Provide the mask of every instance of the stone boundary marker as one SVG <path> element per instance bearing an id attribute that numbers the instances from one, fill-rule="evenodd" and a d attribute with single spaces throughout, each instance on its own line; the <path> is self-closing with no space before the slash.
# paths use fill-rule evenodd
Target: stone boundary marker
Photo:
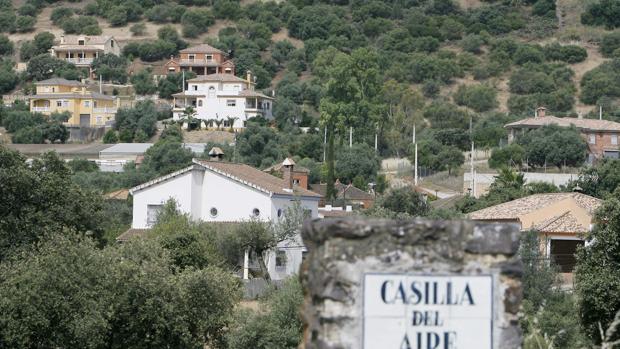
<path id="1" fill-rule="evenodd" d="M 481 224 L 465 221 L 434 221 L 417 219 L 409 221 L 367 220 L 356 218 L 308 221 L 305 225 L 302 234 L 309 253 L 301 269 L 301 278 L 305 297 L 303 313 L 304 335 L 300 348 L 315 349 L 506 349 L 521 348 L 521 334 L 518 322 L 518 313 L 522 297 L 521 282 L 522 266 L 517 254 L 519 243 L 518 226 L 505 224 Z"/>

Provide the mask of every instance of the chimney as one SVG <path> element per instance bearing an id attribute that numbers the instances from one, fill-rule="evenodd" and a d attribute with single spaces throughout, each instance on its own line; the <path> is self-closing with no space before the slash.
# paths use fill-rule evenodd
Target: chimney
<path id="1" fill-rule="evenodd" d="M 219 147 L 214 147 L 208 152 L 211 161 L 220 161 L 223 159 L 224 153 Z"/>
<path id="2" fill-rule="evenodd" d="M 292 190 L 293 188 L 293 170 L 295 163 L 292 159 L 288 158 L 286 158 L 283 162 L 282 164 L 283 168 L 283 178 L 287 184 L 288 187 L 286 189 Z"/>
<path id="3" fill-rule="evenodd" d="M 546 108 L 541 106 L 536 109 L 536 117 L 545 117 L 546 112 Z"/>
<path id="4" fill-rule="evenodd" d="M 65 42 L 65 37 L 63 33 L 61 36 L 60 34 L 60 44 L 64 44 Z"/>
<path id="5" fill-rule="evenodd" d="M 249 70 L 247 70 L 246 75 L 246 79 L 248 83 L 249 84 L 251 85 L 253 81 L 252 80 L 252 72 Z"/>

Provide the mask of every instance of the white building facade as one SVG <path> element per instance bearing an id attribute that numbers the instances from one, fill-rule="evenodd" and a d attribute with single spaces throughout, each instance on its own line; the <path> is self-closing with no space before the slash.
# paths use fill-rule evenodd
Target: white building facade
<path id="1" fill-rule="evenodd" d="M 265 221 L 276 222 L 283 217 L 287 207 L 294 205 L 297 199 L 312 219 L 318 217 L 319 194 L 297 187 L 290 187 L 286 180 L 270 175 L 247 165 L 214 161 L 195 160 L 192 166 L 132 188 L 130 192 L 133 196 L 133 214 L 132 229 L 148 229 L 154 225 L 159 211 L 169 199 L 175 199 L 180 211 L 189 215 L 193 220 L 209 222 L 240 222 L 255 218 Z M 268 255 L 266 261 L 269 273 L 274 280 L 281 279 L 298 272 L 305 249 L 298 235 L 293 239 L 280 243 L 277 249 Z"/>
<path id="2" fill-rule="evenodd" d="M 174 94 L 173 118 L 177 121 L 186 117 L 184 113 L 187 107 L 192 107 L 196 113 L 192 117 L 203 120 L 208 127 L 213 128 L 218 127 L 239 129 L 244 128 L 247 120 L 253 117 L 262 116 L 268 119 L 272 119 L 273 98 L 265 95 L 255 90 L 252 75 L 248 72 L 246 79 L 242 79 L 231 74 L 214 74 L 199 76 L 193 79 L 188 80 L 186 90 L 181 93 Z"/>

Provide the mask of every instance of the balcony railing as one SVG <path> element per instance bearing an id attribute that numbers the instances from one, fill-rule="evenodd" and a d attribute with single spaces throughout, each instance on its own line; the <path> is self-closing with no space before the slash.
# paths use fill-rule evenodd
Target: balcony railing
<path id="1" fill-rule="evenodd" d="M 215 64 L 219 63 L 215 60 L 213 59 L 180 59 L 180 64 Z"/>
<path id="2" fill-rule="evenodd" d="M 117 108 L 105 107 L 101 108 L 93 108 L 93 113 L 99 113 L 106 114 L 111 113 L 113 114 L 117 112 Z"/>
<path id="3" fill-rule="evenodd" d="M 66 61 L 75 64 L 90 64 L 92 63 L 94 59 L 92 58 L 65 58 Z"/>
<path id="4" fill-rule="evenodd" d="M 50 107 L 32 107 L 32 112 L 48 112 L 50 111 Z"/>

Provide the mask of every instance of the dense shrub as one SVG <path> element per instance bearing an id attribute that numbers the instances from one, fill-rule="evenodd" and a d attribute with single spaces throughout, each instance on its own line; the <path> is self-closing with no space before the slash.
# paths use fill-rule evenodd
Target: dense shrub
<path id="1" fill-rule="evenodd" d="M 517 143 L 513 143 L 509 145 L 501 148 L 494 148 L 489 159 L 489 167 L 496 169 L 504 167 L 512 167 L 514 166 L 521 167 L 526 160 L 525 149 Z"/>
<path id="2" fill-rule="evenodd" d="M 76 34 L 97 35 L 101 34 L 101 30 L 95 17 L 87 16 L 78 16 L 74 17 L 70 17 L 62 20 L 61 24 L 62 28 L 66 34 Z"/>
<path id="3" fill-rule="evenodd" d="M 0 35 L 0 56 L 9 55 L 13 54 L 14 49 L 14 45 L 12 41 L 5 35 Z"/>
<path id="4" fill-rule="evenodd" d="M 546 45 L 543 49 L 546 61 L 561 61 L 572 64 L 582 62 L 587 58 L 587 51 L 582 47 L 574 45 L 561 45 L 557 43 Z"/>
<path id="5" fill-rule="evenodd" d="M 611 57 L 618 48 L 620 48 L 620 31 L 617 31 L 604 35 L 601 41 L 600 48 L 601 53 L 606 57 Z"/>
<path id="6" fill-rule="evenodd" d="M 563 166 L 572 166 L 576 167 L 583 164 L 586 158 L 586 154 L 587 146 L 585 141 L 581 136 L 579 131 L 575 128 L 564 128 L 553 125 L 530 131 L 521 136 L 517 139 L 518 143 L 525 149 L 528 164 L 535 167 L 552 166 L 556 166 L 559 168 Z"/>
<path id="7" fill-rule="evenodd" d="M 470 86 L 460 85 L 453 98 L 456 104 L 466 106 L 473 109 L 478 112 L 487 111 L 497 107 L 498 104 L 497 99 L 497 93 L 495 88 L 485 85 L 474 85 Z"/>
<path id="8" fill-rule="evenodd" d="M 29 32 L 34 31 L 34 27 L 36 23 L 36 19 L 35 17 L 27 16 L 18 16 L 15 23 L 16 25 L 16 30 L 23 33 L 25 32 Z"/>
<path id="9" fill-rule="evenodd" d="M 71 8 L 65 7 L 60 7 L 53 9 L 50 16 L 50 20 L 51 20 L 53 24 L 58 26 L 61 25 L 64 20 L 73 16 L 74 12 L 75 11 Z"/>
<path id="10" fill-rule="evenodd" d="M 600 1 L 589 4 L 586 8 L 585 12 L 581 14 L 581 21 L 583 24 L 595 26 L 604 26 L 610 29 L 620 27 L 620 7 L 618 5 L 616 0 L 600 0 Z"/>
<path id="11" fill-rule="evenodd" d="M 618 58 L 610 62 L 606 62 L 586 73 L 583 77 L 580 83 L 581 87 L 581 93 L 580 100 L 587 104 L 596 104 L 603 96 L 612 97 L 620 97 L 620 59 Z"/>

